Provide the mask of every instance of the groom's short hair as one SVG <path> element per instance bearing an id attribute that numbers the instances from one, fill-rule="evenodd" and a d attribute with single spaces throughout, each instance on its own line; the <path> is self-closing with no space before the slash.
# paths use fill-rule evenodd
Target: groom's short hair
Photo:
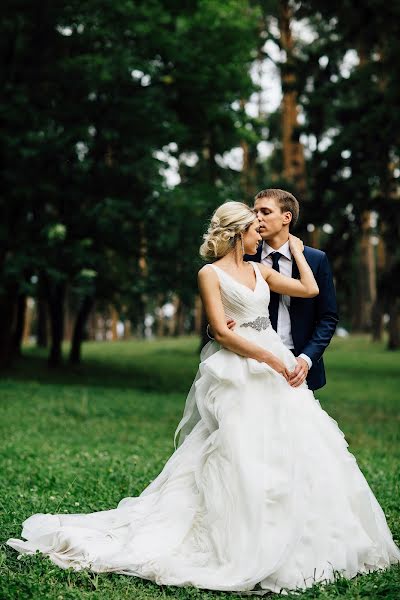
<path id="1" fill-rule="evenodd" d="M 261 190 L 255 197 L 255 201 L 262 198 L 271 198 L 275 199 L 278 203 L 280 207 L 282 212 L 290 212 L 292 215 L 291 225 L 293 228 L 296 224 L 299 216 L 299 203 L 297 199 L 291 193 L 281 189 L 276 189 L 273 188 Z"/>

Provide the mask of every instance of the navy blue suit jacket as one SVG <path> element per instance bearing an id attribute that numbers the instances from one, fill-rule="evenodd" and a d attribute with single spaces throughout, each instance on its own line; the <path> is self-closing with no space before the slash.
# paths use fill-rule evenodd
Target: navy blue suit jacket
<path id="1" fill-rule="evenodd" d="M 320 250 L 305 246 L 304 255 L 313 273 L 319 288 L 319 295 L 313 298 L 302 298 L 290 297 L 290 310 L 291 330 L 296 356 L 303 353 L 310 357 L 313 364 L 308 374 L 307 381 L 310 390 L 317 390 L 326 384 L 325 370 L 322 356 L 324 351 L 329 344 L 337 326 L 338 318 L 335 290 L 331 270 L 326 254 Z M 261 244 L 256 255 L 252 256 L 246 255 L 244 259 L 260 263 L 262 248 Z M 296 264 L 293 259 L 292 277 L 299 279 L 299 272 Z"/>

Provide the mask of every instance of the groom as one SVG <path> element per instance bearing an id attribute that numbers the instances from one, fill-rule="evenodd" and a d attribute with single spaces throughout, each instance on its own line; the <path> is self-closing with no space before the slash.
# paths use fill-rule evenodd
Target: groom
<path id="1" fill-rule="evenodd" d="M 319 250 L 305 246 L 304 255 L 313 273 L 319 288 L 319 296 L 309 299 L 281 296 L 271 291 L 270 307 L 269 305 L 271 323 L 287 347 L 292 350 L 297 360 L 297 366 L 291 377 L 291 384 L 296 387 L 302 384 L 305 378 L 311 391 L 321 388 L 326 382 L 324 365 L 322 356 L 335 331 L 338 319 L 335 290 L 328 260 L 326 254 Z M 265 189 L 256 194 L 254 208 L 260 223 L 260 232 L 263 242 L 254 256 L 245 256 L 245 259 L 263 263 L 275 269 L 285 276 L 299 278 L 297 266 L 291 255 L 289 247 L 289 229 L 295 225 L 299 214 L 299 203 L 291 193 L 278 189 Z M 234 326 L 233 321 L 229 326 Z"/>

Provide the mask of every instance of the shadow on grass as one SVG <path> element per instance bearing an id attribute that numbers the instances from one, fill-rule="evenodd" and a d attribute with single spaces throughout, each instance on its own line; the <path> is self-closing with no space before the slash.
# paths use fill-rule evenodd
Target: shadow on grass
<path id="1" fill-rule="evenodd" d="M 134 388 L 138 390 L 167 393 L 188 391 L 196 371 L 199 359 L 198 350 L 198 342 L 196 338 L 188 338 L 183 348 L 178 346 L 176 340 L 157 342 L 88 343 L 85 347 L 85 354 L 81 365 L 70 365 L 65 354 L 63 364 L 57 368 L 48 368 L 46 352 L 42 349 L 27 348 L 21 358 L 11 367 L 1 372 L 1 378 L 4 380 L 36 382 L 42 384 L 49 384 L 109 387 L 127 389 Z"/>
<path id="2" fill-rule="evenodd" d="M 75 366 L 67 363 L 67 346 L 64 347 L 64 363 L 61 367 L 50 369 L 47 365 L 47 350 L 30 347 L 24 349 L 24 356 L 9 369 L 0 373 L 3 379 L 51 384 L 109 387 L 127 389 L 133 388 L 145 391 L 167 393 L 175 392 L 184 393 L 188 391 L 195 375 L 199 360 L 199 341 L 196 336 L 181 338 L 167 338 L 151 341 L 90 342 L 84 344 L 82 365 Z M 365 339 L 354 336 L 348 340 L 335 339 L 325 354 L 329 390 L 333 393 L 333 388 L 345 381 L 363 382 L 379 390 L 383 381 L 392 386 L 400 385 L 399 368 L 399 352 L 386 352 L 381 344 L 373 344 Z"/>

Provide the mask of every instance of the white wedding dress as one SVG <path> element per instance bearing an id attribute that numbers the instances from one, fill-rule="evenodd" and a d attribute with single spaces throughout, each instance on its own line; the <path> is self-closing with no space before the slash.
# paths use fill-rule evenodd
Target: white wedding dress
<path id="1" fill-rule="evenodd" d="M 263 594 L 267 592 L 309 587 L 315 583 L 333 580 L 338 573 L 350 578 L 357 574 L 385 568 L 400 560 L 400 550 L 396 547 L 379 504 L 358 467 L 336 422 L 327 415 L 306 385 L 293 389 L 281 375 L 264 363 L 241 357 L 211 341 L 203 351 L 199 370 L 187 400 L 184 416 L 178 428 L 180 444 L 158 477 L 137 497 L 123 499 L 115 509 L 89 514 L 64 515 L 36 514 L 25 520 L 22 535 L 27 541 L 11 539 L 7 543 L 21 553 L 43 552 L 58 566 L 102 572 L 110 571 L 152 580 L 160 584 Z M 269 289 L 256 264 L 252 263 L 256 273 L 256 286 L 254 291 L 236 281 L 216 266 L 226 315 L 236 320 L 236 333 L 268 349 L 293 369 L 296 361 L 270 325 L 268 317 Z"/>

